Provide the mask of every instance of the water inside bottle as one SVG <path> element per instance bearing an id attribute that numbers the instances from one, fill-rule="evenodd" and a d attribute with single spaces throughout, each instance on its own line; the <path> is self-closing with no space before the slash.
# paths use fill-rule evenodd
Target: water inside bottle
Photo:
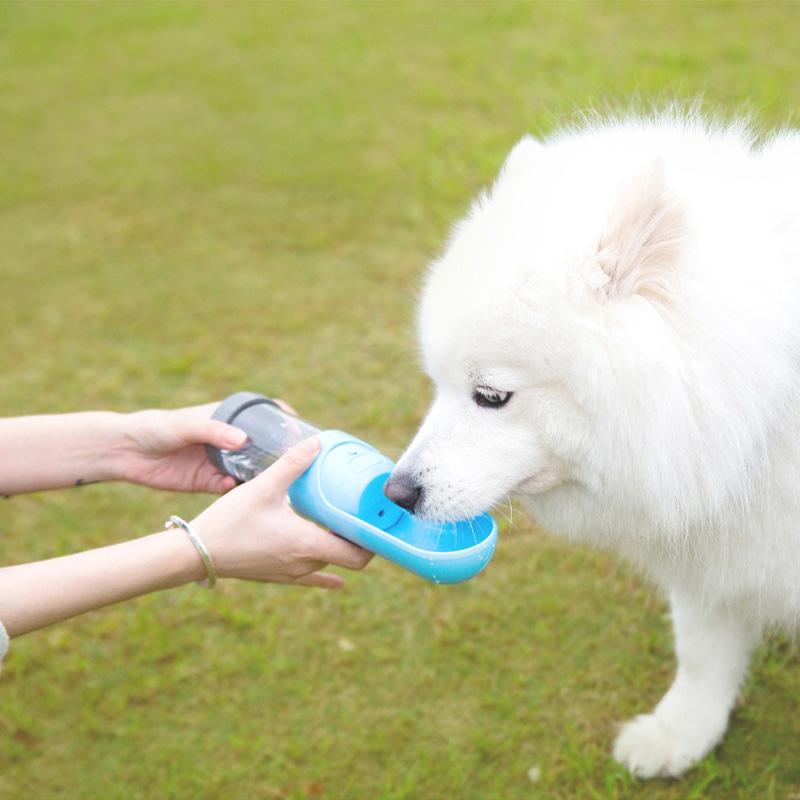
<path id="1" fill-rule="evenodd" d="M 248 438 L 244 446 L 237 451 L 219 450 L 226 472 L 240 481 L 248 481 L 266 469 L 277 460 L 276 456 L 259 448 Z"/>
<path id="2" fill-rule="evenodd" d="M 227 472 L 240 481 L 250 480 L 266 469 L 293 445 L 308 437 L 319 433 L 319 429 L 301 419 L 285 413 L 273 405 L 263 403 L 244 408 L 230 423 L 244 430 L 249 435 L 245 445 L 239 450 L 219 450 Z"/>

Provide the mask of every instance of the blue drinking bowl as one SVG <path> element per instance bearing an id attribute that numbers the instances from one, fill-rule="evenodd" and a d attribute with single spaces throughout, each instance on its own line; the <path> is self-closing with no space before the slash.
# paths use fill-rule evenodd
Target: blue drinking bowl
<path id="1" fill-rule="evenodd" d="M 465 581 L 475 576 L 486 566 L 494 554 L 498 534 L 496 524 L 490 515 L 484 514 L 463 521 L 437 522 L 419 518 L 389 500 L 382 492 L 395 464 L 368 444 L 341 431 L 328 430 L 320 433 L 321 449 L 313 465 L 290 486 L 289 499 L 296 510 L 347 539 L 435 583 L 446 584 Z"/>

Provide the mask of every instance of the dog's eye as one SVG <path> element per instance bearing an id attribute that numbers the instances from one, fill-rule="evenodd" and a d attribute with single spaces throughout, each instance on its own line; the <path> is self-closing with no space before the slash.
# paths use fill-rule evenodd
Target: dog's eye
<path id="1" fill-rule="evenodd" d="M 500 408 L 507 404 L 514 392 L 506 392 L 497 390 L 491 387 L 483 386 L 478 386 L 473 393 L 473 400 L 478 406 L 495 409 Z"/>

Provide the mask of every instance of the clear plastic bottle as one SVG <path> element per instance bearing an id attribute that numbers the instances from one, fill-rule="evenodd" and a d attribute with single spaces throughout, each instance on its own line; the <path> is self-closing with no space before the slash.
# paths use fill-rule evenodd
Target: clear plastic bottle
<path id="1" fill-rule="evenodd" d="M 248 440 L 241 449 L 233 451 L 207 446 L 207 452 L 213 463 L 222 471 L 241 481 L 250 480 L 271 465 L 289 448 L 300 441 L 320 432 L 318 428 L 305 421 L 284 412 L 270 399 L 260 394 L 249 392 L 240 392 L 226 398 L 214 412 L 213 417 L 242 429 L 248 434 Z"/>
<path id="2" fill-rule="evenodd" d="M 467 580 L 484 568 L 493 555 L 497 540 L 497 526 L 487 513 L 467 520 L 444 522 L 421 518 L 388 499 L 383 490 L 394 466 L 393 462 L 370 445 L 341 430 L 319 431 L 315 426 L 283 412 L 268 398 L 254 393 L 242 392 L 230 396 L 220 404 L 213 416 L 242 429 L 250 436 L 244 447 L 236 452 L 207 447 L 210 459 L 220 470 L 242 481 L 250 480 L 268 467 L 290 447 L 308 436 L 319 434 L 321 446 L 319 455 L 304 473 L 288 486 L 288 497 L 295 511 L 325 528 L 436 583 L 453 583 Z"/>

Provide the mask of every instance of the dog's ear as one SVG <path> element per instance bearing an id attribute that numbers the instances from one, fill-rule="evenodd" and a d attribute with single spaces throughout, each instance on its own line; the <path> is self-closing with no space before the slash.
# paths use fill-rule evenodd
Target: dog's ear
<path id="1" fill-rule="evenodd" d="M 663 163 L 658 160 L 631 181 L 623 190 L 598 245 L 597 258 L 599 265 L 607 277 L 602 290 L 608 298 L 625 297 L 637 294 L 660 303 L 669 303 L 679 259 L 684 230 L 684 216 L 680 205 L 669 195 L 665 182 Z"/>
<path id="2" fill-rule="evenodd" d="M 504 178 L 521 172 L 539 161 L 544 151 L 544 145 L 532 136 L 528 134 L 523 137 L 512 149 L 506 159 L 502 168 L 500 177 Z"/>

